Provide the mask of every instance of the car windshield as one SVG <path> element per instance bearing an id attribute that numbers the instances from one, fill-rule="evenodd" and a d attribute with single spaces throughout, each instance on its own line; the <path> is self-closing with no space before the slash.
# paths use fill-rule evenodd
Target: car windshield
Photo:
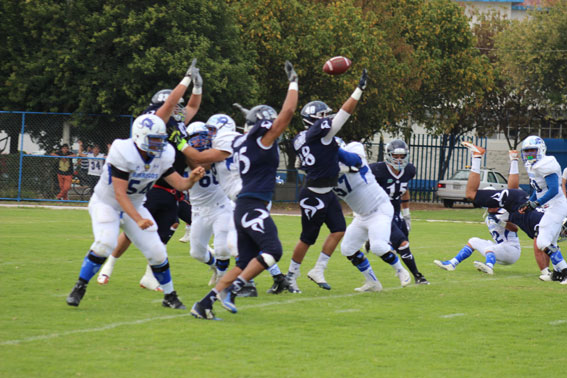
<path id="1" fill-rule="evenodd" d="M 450 176 L 450 180 L 468 180 L 468 175 L 469 177 L 470 170 L 458 170 L 451 178 Z"/>

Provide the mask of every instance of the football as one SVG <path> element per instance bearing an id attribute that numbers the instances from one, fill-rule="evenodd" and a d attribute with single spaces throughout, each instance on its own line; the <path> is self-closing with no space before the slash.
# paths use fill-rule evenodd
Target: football
<path id="1" fill-rule="evenodd" d="M 347 58 L 342 56 L 336 56 L 326 61 L 323 67 L 323 71 L 328 74 L 333 75 L 338 75 L 342 74 L 348 70 L 352 65 L 351 61 Z"/>

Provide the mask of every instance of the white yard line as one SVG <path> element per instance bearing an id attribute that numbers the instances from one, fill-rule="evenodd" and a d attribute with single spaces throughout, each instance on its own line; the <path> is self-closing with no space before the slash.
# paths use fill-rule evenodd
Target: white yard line
<path id="1" fill-rule="evenodd" d="M 97 327 L 71 330 L 62 332 L 35 336 L 20 339 L 0 341 L 0 345 L 17 345 L 22 343 L 52 339 L 77 334 L 107 331 L 108 330 L 123 326 L 133 326 L 150 322 L 190 316 L 190 312 L 185 312 L 180 314 L 159 316 L 130 321 L 112 323 Z M 271 301 L 253 304 L 238 306 L 239 310 L 277 306 L 305 302 L 329 300 L 344 298 L 363 295 L 380 295 L 380 293 L 352 293 L 348 294 L 332 295 L 312 297 L 307 297 L 296 294 L 285 294 L 291 296 L 290 299 L 282 301 Z M 534 274 L 525 274 L 523 275 L 517 275 L 500 278 L 496 277 L 485 277 L 477 279 L 464 281 L 448 281 L 449 284 L 453 283 L 458 284 L 465 282 L 472 282 L 500 280 L 522 278 L 532 276 Z M 385 292 L 403 289 L 402 287 L 393 287 L 382 290 Z M 417 284 L 404 289 L 405 290 L 412 288 L 418 288 Z M 352 310 L 339 310 L 337 311 L 347 312 Z M 458 316 L 462 314 L 453 314 L 453 316 Z M 443 317 L 449 317 L 452 315 L 444 315 Z M 567 322 L 567 321 L 555 321 L 558 322 Z"/>
<path id="2" fill-rule="evenodd" d="M 445 319 L 457 317 L 466 315 L 463 313 L 456 313 L 454 314 L 441 315 L 440 318 L 445 318 Z"/>
<path id="3" fill-rule="evenodd" d="M 556 320 L 554 321 L 550 321 L 549 324 L 553 326 L 564 324 L 566 324 L 567 322 L 567 320 Z"/>

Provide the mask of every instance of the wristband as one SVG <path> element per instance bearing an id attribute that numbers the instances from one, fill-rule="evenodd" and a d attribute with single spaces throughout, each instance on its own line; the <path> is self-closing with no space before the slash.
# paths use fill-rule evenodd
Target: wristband
<path id="1" fill-rule="evenodd" d="M 408 208 L 402 208 L 401 211 L 403 217 L 406 217 L 410 216 L 410 209 Z"/>
<path id="2" fill-rule="evenodd" d="M 289 90 L 287 91 L 292 90 L 298 91 L 298 83 L 294 81 L 295 82 L 290 82 L 288 89 Z"/>
<path id="3" fill-rule="evenodd" d="M 188 87 L 191 82 L 191 78 L 189 76 L 185 76 L 180 82 L 179 84 L 183 85 L 187 87 Z"/>
<path id="4" fill-rule="evenodd" d="M 363 91 L 362 91 L 358 86 L 352 94 L 351 97 L 352 98 L 355 100 L 359 101 L 361 97 Z"/>
<path id="5" fill-rule="evenodd" d="M 509 174 L 519 174 L 518 165 L 518 161 L 516 160 L 514 160 L 511 162 Z"/>
<path id="6" fill-rule="evenodd" d="M 188 147 L 189 147 L 189 145 L 185 139 L 181 139 L 183 140 L 181 142 L 176 145 L 178 146 L 176 146 L 179 151 L 182 152 Z"/>
<path id="7" fill-rule="evenodd" d="M 202 87 L 196 87 L 194 86 L 192 90 L 192 94 L 197 95 L 201 95 L 202 93 Z"/>

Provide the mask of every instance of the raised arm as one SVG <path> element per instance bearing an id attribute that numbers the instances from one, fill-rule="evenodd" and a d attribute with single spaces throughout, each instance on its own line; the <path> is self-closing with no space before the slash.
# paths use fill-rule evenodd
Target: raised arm
<path id="1" fill-rule="evenodd" d="M 197 59 L 193 59 L 191 66 L 188 69 L 184 77 L 167 98 L 163 105 L 157 110 L 155 114 L 161 118 L 165 123 L 167 123 L 172 114 L 180 99 L 185 93 L 191 81 L 193 75 L 198 72 L 196 65 Z"/>

